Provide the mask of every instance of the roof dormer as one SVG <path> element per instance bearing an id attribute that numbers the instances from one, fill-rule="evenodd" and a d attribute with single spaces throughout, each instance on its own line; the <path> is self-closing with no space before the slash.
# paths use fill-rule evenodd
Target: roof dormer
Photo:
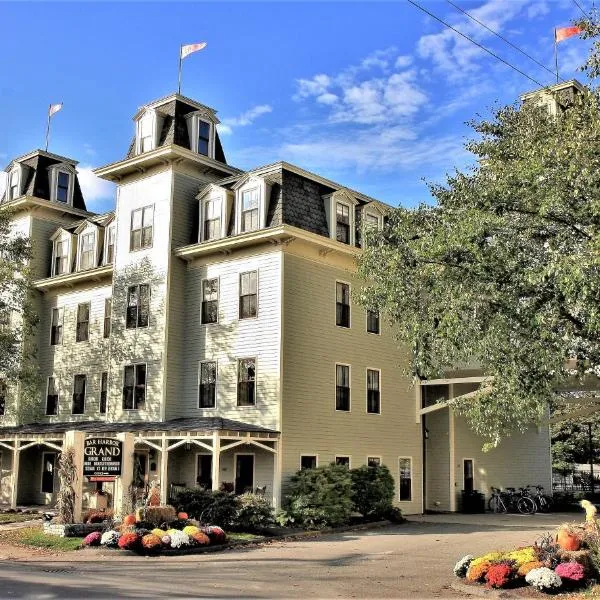
<path id="1" fill-rule="evenodd" d="M 57 276 L 71 273 L 73 261 L 73 241 L 75 238 L 71 231 L 60 226 L 50 238 L 52 245 L 52 253 L 51 276 Z"/>
<path id="2" fill-rule="evenodd" d="M 216 126 L 219 122 L 214 113 L 205 108 L 202 108 L 189 113 L 185 117 L 187 125 L 191 151 L 207 156 L 211 158 L 215 158 L 215 132 Z"/>
<path id="3" fill-rule="evenodd" d="M 8 171 L 5 197 L 6 201 L 10 201 L 16 199 L 24 194 L 24 188 L 26 167 L 20 163 L 15 162 L 10 170 Z"/>
<path id="4" fill-rule="evenodd" d="M 50 184 L 50 200 L 68 205 L 73 207 L 73 197 L 75 185 L 76 173 L 74 166 L 68 163 L 60 163 L 49 166 Z"/>
<path id="5" fill-rule="evenodd" d="M 77 241 L 76 271 L 83 271 L 95 268 L 100 264 L 100 252 L 104 228 L 88 220 L 84 220 L 74 231 Z"/>
<path id="6" fill-rule="evenodd" d="M 355 208 L 358 204 L 358 200 L 346 188 L 342 188 L 332 193 L 323 196 L 325 210 L 330 238 L 339 242 L 352 246 L 356 245 L 356 237 Z"/>
<path id="7" fill-rule="evenodd" d="M 140 114 L 136 115 L 136 131 L 135 150 L 136 154 L 141 154 L 153 150 L 158 147 L 160 133 L 162 129 L 162 125 L 164 120 L 164 116 L 154 109 L 148 108 Z"/>
<path id="8" fill-rule="evenodd" d="M 198 241 L 203 242 L 226 237 L 228 224 L 230 219 L 233 203 L 234 193 L 230 190 L 214 184 L 208 184 L 197 197 L 200 203 L 199 210 L 200 219 Z"/>
<path id="9" fill-rule="evenodd" d="M 240 234 L 247 233 L 256 230 L 265 228 L 272 182 L 264 177 L 249 176 L 243 178 L 233 186 L 236 195 L 235 200 L 236 204 L 235 217 L 235 233 Z"/>

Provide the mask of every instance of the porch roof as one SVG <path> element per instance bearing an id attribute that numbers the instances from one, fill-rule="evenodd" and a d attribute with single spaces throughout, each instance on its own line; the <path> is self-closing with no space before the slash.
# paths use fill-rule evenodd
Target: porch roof
<path id="1" fill-rule="evenodd" d="M 44 423 L 34 423 L 8 427 L 0 427 L 0 436 L 19 434 L 60 434 L 70 430 L 98 433 L 115 432 L 165 432 L 188 431 L 230 431 L 250 433 L 280 433 L 277 431 L 256 425 L 219 417 L 196 417 L 194 418 L 179 418 L 161 422 L 121 422 L 91 421 Z"/>

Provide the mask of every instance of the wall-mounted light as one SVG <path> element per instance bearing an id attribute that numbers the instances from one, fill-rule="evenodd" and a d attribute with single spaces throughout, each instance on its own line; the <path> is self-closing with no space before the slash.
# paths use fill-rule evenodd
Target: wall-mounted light
<path id="1" fill-rule="evenodd" d="M 428 428 L 425 427 L 423 433 L 424 439 L 429 439 L 429 432 Z"/>

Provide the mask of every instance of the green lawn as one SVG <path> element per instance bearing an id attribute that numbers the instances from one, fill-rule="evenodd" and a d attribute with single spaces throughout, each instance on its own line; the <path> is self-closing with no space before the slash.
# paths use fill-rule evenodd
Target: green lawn
<path id="1" fill-rule="evenodd" d="M 233 532 L 227 534 L 228 540 L 233 542 L 238 541 L 252 541 L 261 539 L 265 538 L 262 536 L 249 533 L 241 533 Z"/>
<path id="2" fill-rule="evenodd" d="M 57 536 L 44 534 L 40 527 L 28 527 L 26 528 L 16 529 L 0 533 L 0 543 L 21 545 L 60 551 L 71 551 L 80 548 L 84 538 L 64 538 Z"/>
<path id="3" fill-rule="evenodd" d="M 0 513 L 0 524 L 17 523 L 38 519 L 41 519 L 41 515 L 33 514 L 11 513 Z"/>

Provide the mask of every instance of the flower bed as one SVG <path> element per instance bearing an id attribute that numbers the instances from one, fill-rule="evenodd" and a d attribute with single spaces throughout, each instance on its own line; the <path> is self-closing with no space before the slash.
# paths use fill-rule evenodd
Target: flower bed
<path id="1" fill-rule="evenodd" d="M 163 507 L 154 507 L 163 509 L 144 512 L 133 515 L 128 515 L 123 519 L 121 524 L 108 531 L 88 535 L 84 540 L 83 545 L 90 547 L 97 546 L 119 550 L 127 550 L 145 554 L 168 554 L 225 543 L 228 539 L 223 529 L 217 526 L 203 526 L 196 521 L 187 518 L 185 513 L 176 514 Z M 172 515 L 177 518 L 169 522 L 153 523 L 145 519 L 160 515 Z"/>
<path id="2" fill-rule="evenodd" d="M 460 559 L 454 567 L 454 574 L 473 584 L 483 584 L 488 588 L 503 588 L 525 586 L 531 586 L 544 593 L 554 593 L 584 587 L 600 577 L 600 520 L 596 520 L 596 507 L 587 501 L 582 501 L 581 505 L 586 511 L 586 523 L 563 524 L 555 533 L 543 537 L 530 546 L 504 551 L 496 551 L 477 557 L 468 555 Z"/>

